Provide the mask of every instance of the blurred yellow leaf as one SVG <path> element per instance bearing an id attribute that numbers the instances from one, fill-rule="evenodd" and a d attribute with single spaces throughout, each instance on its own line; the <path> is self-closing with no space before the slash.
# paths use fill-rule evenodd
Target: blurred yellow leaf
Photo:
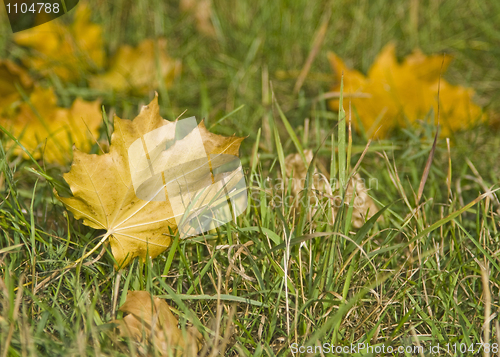
<path id="1" fill-rule="evenodd" d="M 16 114 L 0 117 L 0 124 L 6 128 L 20 141 L 23 146 L 29 150 L 36 159 L 43 157 L 45 161 L 64 164 L 71 160 L 71 147 L 74 145 L 85 150 L 89 150 L 93 142 L 98 139 L 99 129 L 101 122 L 100 101 L 90 102 L 77 98 L 70 108 L 62 108 L 57 106 L 57 98 L 52 88 L 46 89 L 36 86 L 29 98 L 29 103 L 25 102 L 20 105 Z M 23 151 L 18 147 L 15 151 L 19 153 Z"/>
<path id="2" fill-rule="evenodd" d="M 135 257 L 154 258 L 170 246 L 173 234 L 179 231 L 182 238 L 211 229 L 206 227 L 192 230 L 197 222 L 214 223 L 201 217 L 201 212 L 205 207 L 211 211 L 214 207 L 213 200 L 227 205 L 228 195 L 224 191 L 231 192 L 244 177 L 240 166 L 223 166 L 237 155 L 242 138 L 220 136 L 209 132 L 202 122 L 197 125 L 195 120 L 190 132 L 178 139 L 178 124 L 186 120 L 172 122 L 160 118 L 157 95 L 148 106 L 144 106 L 138 116 L 132 121 L 115 117 L 109 153 L 104 155 L 91 155 L 75 150 L 71 171 L 63 175 L 74 196 L 60 199 L 77 219 L 83 219 L 84 224 L 93 228 L 107 230 L 100 244 L 109 238 L 113 255 L 119 268 L 125 266 Z M 204 189 L 222 182 L 224 186 L 217 192 Z M 194 194 L 197 202 L 192 204 Z"/>
<path id="3" fill-rule="evenodd" d="M 35 52 L 30 56 L 23 58 L 23 63 L 27 66 L 36 70 L 45 75 L 54 73 L 64 80 L 73 80 L 79 78 L 81 73 L 94 69 L 100 69 L 105 63 L 105 54 L 103 49 L 102 30 L 101 26 L 90 22 L 90 8 L 85 3 L 81 3 L 75 8 L 74 22 L 69 26 L 63 25 L 60 19 L 56 19 L 33 28 L 23 31 L 14 34 L 14 41 L 19 45 L 32 48 Z"/>
<path id="4" fill-rule="evenodd" d="M 432 108 L 436 116 L 437 112 L 438 85 L 440 72 L 445 72 L 452 58 L 444 55 L 425 56 L 421 51 L 416 50 L 401 63 L 396 60 L 394 44 L 388 44 L 379 54 L 366 76 L 358 71 L 348 68 L 338 56 L 330 52 L 327 56 L 339 80 L 342 72 L 344 76 L 344 92 L 345 103 L 351 102 L 357 113 L 364 128 L 369 136 L 385 137 L 395 126 L 405 126 L 408 122 L 413 123 L 418 120 L 423 120 Z M 467 128 L 470 124 L 485 120 L 485 116 L 477 105 L 473 103 L 474 90 L 458 86 L 453 86 L 441 78 L 441 89 L 439 94 L 441 135 L 449 135 L 451 131 Z M 338 110 L 339 101 L 335 99 L 329 102 L 332 109 Z M 333 90 L 338 92 L 340 88 L 340 79 Z"/>
<path id="5" fill-rule="evenodd" d="M 194 18 L 196 25 L 197 30 L 202 34 L 209 36 L 215 36 L 215 30 L 211 21 L 212 9 L 212 5 L 211 0 L 180 0 L 180 6 L 181 10 L 192 14 Z"/>
<path id="6" fill-rule="evenodd" d="M 97 88 L 103 90 L 111 90 L 131 92 L 139 94 L 146 94 L 155 88 L 160 87 L 159 81 L 162 81 L 167 88 L 171 85 L 175 77 L 180 73 L 181 65 L 180 60 L 175 60 L 169 57 L 166 52 L 167 41 L 163 38 L 156 41 L 150 39 L 145 39 L 136 48 L 126 45 L 121 46 L 112 59 L 109 71 L 101 75 L 93 76 L 90 80 L 90 87 Z"/>
<path id="7" fill-rule="evenodd" d="M 0 60 L 0 114 L 10 109 L 9 106 L 22 98 L 16 87 L 16 84 L 20 86 L 23 91 L 30 91 L 33 85 L 33 81 L 27 72 L 22 68 L 13 62 L 7 59 L 3 60 Z"/>
<path id="8" fill-rule="evenodd" d="M 186 357 L 192 357 L 196 356 L 201 346 L 201 334 L 193 327 L 189 328 L 184 335 L 178 327 L 178 321 L 172 313 L 168 304 L 162 299 L 155 297 L 153 298 L 147 291 L 128 291 L 126 300 L 119 310 L 127 314 L 123 319 L 115 320 L 113 322 L 118 324 L 121 336 L 131 338 L 141 345 L 148 343 L 153 344 L 159 356 Z M 139 352 L 143 352 L 141 346 L 139 346 Z"/>

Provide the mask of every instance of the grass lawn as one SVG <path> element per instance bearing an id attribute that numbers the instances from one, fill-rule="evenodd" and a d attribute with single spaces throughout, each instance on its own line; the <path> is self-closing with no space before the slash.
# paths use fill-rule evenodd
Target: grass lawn
<path id="1" fill-rule="evenodd" d="M 195 116 L 216 134 L 245 136 L 240 152 L 249 192 L 247 210 L 234 221 L 190 240 L 174 239 L 172 247 L 152 260 L 136 260 L 118 272 L 108 245 L 101 256 L 98 250 L 70 269 L 65 269 L 95 247 L 104 231 L 89 228 L 73 217 L 53 193 L 69 190 L 62 176 L 71 167 L 18 156 L 13 149 L 14 138 L 2 134 L 0 150 L 0 353 L 4 356 L 163 355 L 152 345 L 139 345 L 118 335 L 111 321 L 124 315 L 118 309 L 125 301 L 128 291 L 145 290 L 168 301 L 183 330 L 192 325 L 204 336 L 200 356 L 330 356 L 429 355 L 452 356 L 500 356 L 499 298 L 500 294 L 500 203 L 497 189 L 500 178 L 499 115 L 490 114 L 490 122 L 453 133 L 449 141 L 439 136 L 431 165 L 427 165 L 436 129 L 433 116 L 411 127 L 395 129 L 388 138 L 371 141 L 354 130 L 351 134 L 323 97 L 336 80 L 326 54 L 333 50 L 351 67 L 366 73 L 383 46 L 394 41 L 400 60 L 417 47 L 427 54 L 449 53 L 454 59 L 444 77 L 449 83 L 475 88 L 477 103 L 490 113 L 500 113 L 500 2 L 473 0 L 338 1 L 268 0 L 242 1 L 212 0 L 213 36 L 200 33 L 193 16 L 180 10 L 178 1 L 89 0 L 93 22 L 102 25 L 105 49 L 110 57 L 122 44 L 137 45 L 146 38 L 166 37 L 169 56 L 182 61 L 182 71 L 170 87 L 158 87 L 161 116 L 172 121 L 187 109 L 184 117 Z M 345 182 L 356 168 L 380 213 L 357 228 L 353 223 L 353 206 L 324 197 L 316 207 L 282 204 L 292 191 L 281 183 L 288 155 L 297 153 L 299 147 L 314 152 L 318 169 L 333 182 Z M 78 96 L 86 100 L 100 99 L 107 112 L 132 120 L 155 93 L 138 94 L 92 89 L 86 77 L 67 82 L 54 75 L 32 74 L 41 85 L 55 88 L 59 106 L 68 107 Z M 0 11 L 0 57 L 20 63 L 28 51 L 15 43 L 3 7 Z M 296 83 L 313 48 L 318 50 L 300 89 Z M 327 26 L 323 41 L 315 46 L 321 26 Z M 336 353 L 314 347 L 319 345 L 338 348 Z M 345 190 L 333 187 L 333 194 L 342 196 Z M 352 350 L 361 343 L 373 349 Z M 102 127 L 100 142 L 108 142 Z M 60 20 L 71 23 L 71 13 Z M 90 152 L 99 153 L 98 144 Z"/>

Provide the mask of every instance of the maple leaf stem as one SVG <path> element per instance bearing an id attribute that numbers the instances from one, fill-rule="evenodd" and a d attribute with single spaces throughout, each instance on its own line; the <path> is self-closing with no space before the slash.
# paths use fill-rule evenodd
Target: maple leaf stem
<path id="1" fill-rule="evenodd" d="M 111 234 L 111 232 L 107 232 L 99 242 L 97 245 L 84 255 L 80 258 L 76 260 L 73 264 L 69 265 L 63 269 L 65 270 L 75 266 L 85 259 L 93 253 L 108 239 Z"/>
<path id="2" fill-rule="evenodd" d="M 92 254 L 93 253 L 104 243 L 105 243 L 111 234 L 111 232 L 107 232 L 100 241 L 97 245 L 84 255 L 71 264 L 61 269 L 56 271 L 48 277 L 39 283 L 34 289 L 34 293 L 36 293 L 58 275 L 58 274 L 62 269 L 62 273 L 58 276 L 61 276 L 69 270 L 75 267 L 82 261 Z"/>

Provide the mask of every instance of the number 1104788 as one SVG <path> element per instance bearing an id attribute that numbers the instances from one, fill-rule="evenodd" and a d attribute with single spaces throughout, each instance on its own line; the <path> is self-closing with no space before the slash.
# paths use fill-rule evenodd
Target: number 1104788
<path id="1" fill-rule="evenodd" d="M 27 12 L 36 13 L 59 13 L 60 9 L 59 7 L 59 3 L 33 3 L 29 4 L 25 3 L 19 3 L 21 4 L 15 3 L 14 4 L 6 3 L 7 13 L 29 13 Z"/>
<path id="2" fill-rule="evenodd" d="M 482 349 L 486 354 L 491 352 L 495 354 L 499 352 L 499 343 L 472 343 L 468 345 L 462 342 L 463 343 L 446 344 L 446 349 L 448 353 L 453 353 L 455 354 L 459 352 L 462 353 L 470 352 L 475 353 L 480 353 Z"/>

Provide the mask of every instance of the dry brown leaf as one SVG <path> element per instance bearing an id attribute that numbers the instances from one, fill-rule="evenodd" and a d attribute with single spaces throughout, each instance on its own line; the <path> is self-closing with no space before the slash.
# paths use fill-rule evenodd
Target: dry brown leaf
<path id="1" fill-rule="evenodd" d="M 113 133 L 111 139 L 110 152 L 104 155 L 89 155 L 75 149 L 71 171 L 63 175 L 74 196 L 60 199 L 77 219 L 83 219 L 84 224 L 93 228 L 107 230 L 101 242 L 109 238 L 113 255 L 119 267 L 127 265 L 134 257 L 155 257 L 171 245 L 171 235 L 179 230 L 186 237 L 201 232 L 193 229 L 193 222 L 199 222 L 199 210 L 205 207 L 212 208 L 203 197 L 197 202 L 197 206 L 192 206 L 189 201 L 211 184 L 220 189 L 206 197 L 227 204 L 227 197 L 220 185 L 232 191 L 244 179 L 241 167 L 225 170 L 221 159 L 237 157 L 240 144 L 243 138 L 218 136 L 209 132 L 202 122 L 193 128 L 191 132 L 181 139 L 175 139 L 177 124 L 186 120 L 171 122 L 162 118 L 159 113 L 158 99 L 157 95 L 149 105 L 142 108 L 140 113 L 133 121 L 121 119 L 115 116 Z M 208 177 L 198 177 L 200 167 L 207 168 Z M 202 143 L 201 154 L 196 144 L 196 134 Z"/>
<path id="2" fill-rule="evenodd" d="M 75 145 L 88 151 L 98 137 L 101 122 L 100 105 L 99 101 L 88 102 L 77 98 L 70 108 L 62 108 L 57 106 L 57 98 L 52 88 L 43 88 L 36 86 L 30 96 L 29 104 L 25 102 L 19 105 L 18 113 L 0 116 L 0 124 L 10 131 L 13 136 L 17 138 L 26 149 L 31 152 L 35 159 L 44 158 L 46 162 L 65 164 L 71 160 L 71 147 Z M 28 157 L 18 146 L 15 151 Z"/>
<path id="3" fill-rule="evenodd" d="M 349 205 L 354 193 L 354 206 L 352 216 L 352 227 L 359 228 L 364 224 L 366 220 L 373 216 L 378 210 L 375 204 L 369 195 L 363 181 L 357 172 L 353 177 L 346 191 L 345 198 L 345 204 Z M 291 188 L 292 198 L 294 199 L 295 207 L 298 208 L 301 200 L 302 191 L 304 190 L 307 169 L 300 155 L 296 154 L 290 154 L 285 158 L 285 162 L 287 179 L 287 185 L 291 177 Z M 334 214 L 337 214 L 341 201 L 341 196 L 336 197 L 333 193 L 339 189 L 339 184 L 337 180 L 335 187 L 330 187 L 329 179 L 320 173 L 314 168 L 312 176 L 311 189 L 308 194 L 310 203 L 313 205 L 323 197 L 333 197 L 332 206 L 334 210 Z M 310 149 L 303 151 L 308 164 L 312 163 L 313 153 Z M 313 208 L 313 215 L 316 208 Z"/>
<path id="4" fill-rule="evenodd" d="M 152 344 L 160 356 L 185 357 L 195 357 L 201 346 L 201 335 L 196 328 L 192 327 L 188 329 L 184 334 L 178 327 L 178 321 L 171 312 L 168 304 L 162 299 L 155 297 L 153 298 L 147 291 L 128 291 L 125 303 L 121 306 L 119 310 L 127 314 L 123 319 L 112 321 L 118 324 L 121 336 L 131 338 L 142 345 L 146 344 Z"/>
<path id="5" fill-rule="evenodd" d="M 7 59 L 3 60 L 0 60 L 0 114 L 12 111 L 11 104 L 12 104 L 21 99 L 21 97 L 16 87 L 17 83 L 25 92 L 29 92 L 33 86 L 33 81 L 27 72 L 22 68 L 13 62 Z"/>
<path id="6" fill-rule="evenodd" d="M 101 26 L 90 22 L 90 9 L 88 5 L 81 3 L 75 9 L 74 22 L 69 26 L 63 25 L 60 19 L 56 19 L 33 28 L 14 34 L 14 41 L 20 45 L 32 48 L 35 52 L 32 56 L 24 57 L 22 61 L 25 65 L 38 71 L 45 75 L 54 73 L 64 80 L 73 80 L 78 78 L 82 72 L 100 68 L 104 65 L 105 55 L 103 48 L 102 30 Z"/>
<path id="7" fill-rule="evenodd" d="M 199 32 L 207 36 L 215 36 L 215 30 L 211 21 L 212 7 L 211 0 L 180 0 L 180 6 L 181 10 L 191 13 L 194 17 L 196 23 L 196 27 Z"/>
<path id="8" fill-rule="evenodd" d="M 333 91 L 340 91 L 340 77 L 343 72 L 344 90 L 344 100 L 350 101 L 356 110 L 360 120 L 369 136 L 385 137 L 396 126 L 406 126 L 407 120 L 411 123 L 424 119 L 431 109 L 437 114 L 437 106 L 439 75 L 445 72 L 451 60 L 450 56 L 437 55 L 427 56 L 418 50 L 406 57 L 402 64 L 397 62 L 394 43 L 384 47 L 369 70 L 367 76 L 355 70 L 348 68 L 340 58 L 332 52 L 328 54 L 329 60 L 339 80 Z M 480 107 L 473 103 L 474 91 L 470 88 L 451 85 L 441 77 L 441 89 L 439 94 L 441 134 L 445 136 L 458 129 L 466 129 L 472 124 L 487 119 Z M 340 102 L 336 99 L 329 102 L 332 109 L 337 110 Z M 357 120 L 352 122 L 357 126 Z"/>
<path id="9" fill-rule="evenodd" d="M 145 94 L 154 89 L 159 87 L 159 77 L 167 88 L 171 86 L 175 77 L 180 73 L 181 68 L 181 64 L 180 60 L 175 60 L 169 57 L 166 51 L 167 42 L 164 38 L 156 41 L 150 39 L 145 39 L 138 46 L 134 48 L 128 45 L 121 46 L 111 61 L 110 69 L 104 74 L 93 76 L 90 80 L 91 87 L 103 90 L 112 90 L 130 92 L 141 94 Z"/>

